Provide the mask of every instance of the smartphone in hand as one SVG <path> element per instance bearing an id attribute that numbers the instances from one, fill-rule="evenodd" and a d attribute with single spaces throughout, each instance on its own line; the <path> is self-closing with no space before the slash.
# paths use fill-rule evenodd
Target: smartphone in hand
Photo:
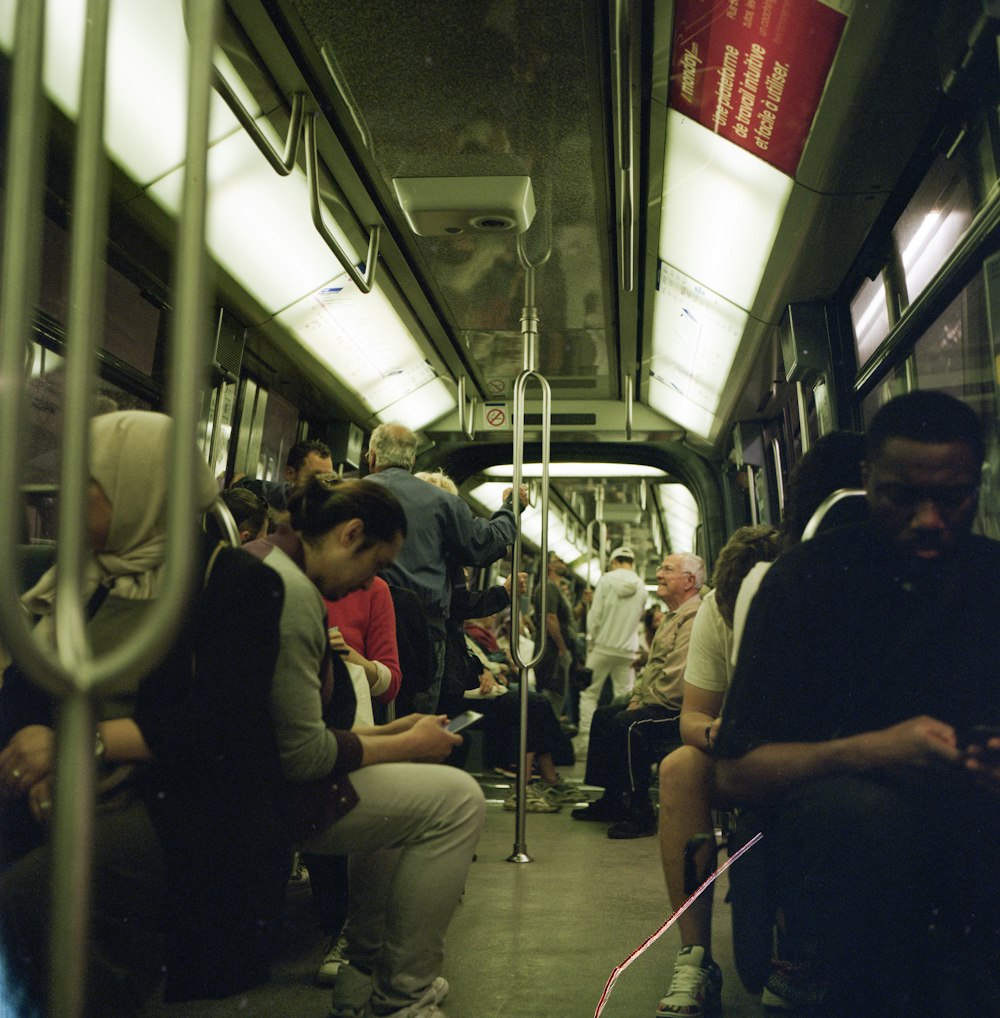
<path id="1" fill-rule="evenodd" d="M 482 713 L 470 710 L 463 712 L 450 720 L 445 728 L 452 733 L 456 733 L 473 724 L 480 720 L 484 716 Z"/>

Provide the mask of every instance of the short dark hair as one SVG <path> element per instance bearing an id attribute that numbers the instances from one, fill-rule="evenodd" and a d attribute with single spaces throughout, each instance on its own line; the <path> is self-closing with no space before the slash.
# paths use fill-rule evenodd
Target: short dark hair
<path id="1" fill-rule="evenodd" d="M 295 443 L 289 450 L 286 462 L 286 466 L 296 471 L 300 469 L 310 453 L 314 453 L 323 458 L 332 458 L 331 449 L 327 444 L 319 440 L 305 440 Z"/>
<path id="2" fill-rule="evenodd" d="M 895 398 L 883 405 L 873 417 L 867 432 L 865 452 L 868 463 L 875 463 L 889 439 L 900 438 L 925 443 L 948 443 L 961 442 L 969 446 L 979 464 L 985 459 L 985 443 L 981 424 L 975 413 L 967 404 L 944 392 L 932 390 L 918 390 Z"/>
<path id="3" fill-rule="evenodd" d="M 864 456 L 865 440 L 860 433 L 848 431 L 834 431 L 818 438 L 793 471 L 787 487 L 782 524 L 786 545 L 798 543 L 807 524 L 825 498 L 839 489 L 850 488 L 858 489 L 862 486 L 862 460 Z"/>
<path id="4" fill-rule="evenodd" d="M 714 578 L 716 604 L 720 615 L 729 628 L 733 628 L 733 614 L 738 593 L 743 580 L 756 562 L 776 560 L 781 549 L 782 535 L 777 529 L 769 525 L 739 527 L 732 535 L 720 552 L 716 561 Z"/>
<path id="5" fill-rule="evenodd" d="M 238 530 L 243 529 L 249 529 L 255 535 L 259 532 L 268 516 L 268 505 L 265 499 L 244 487 L 234 487 L 221 492 L 221 498 L 234 518 Z"/>
<path id="6" fill-rule="evenodd" d="M 379 541 L 393 541 L 397 535 L 406 536 L 407 528 L 405 514 L 397 498 L 383 485 L 360 479 L 341 480 L 326 475 L 311 477 L 307 483 L 294 491 L 289 497 L 288 506 L 292 528 L 301 534 L 304 540 L 311 543 L 322 537 L 339 524 L 351 519 L 360 519 L 364 525 L 365 533 L 363 547 L 369 547 Z"/>

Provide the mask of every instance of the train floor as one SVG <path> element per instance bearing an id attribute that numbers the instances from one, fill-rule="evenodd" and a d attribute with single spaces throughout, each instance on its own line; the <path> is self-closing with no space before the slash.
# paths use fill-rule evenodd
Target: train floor
<path id="1" fill-rule="evenodd" d="M 444 973 L 452 989 L 443 1007 L 449 1018 L 588 1018 L 594 1015 L 609 976 L 670 916 L 654 837 L 615 842 L 606 837 L 605 825 L 572 821 L 568 805 L 560 813 L 527 815 L 525 843 L 532 863 L 508 863 L 515 842 L 515 815 L 501 807 L 513 784 L 502 776 L 479 775 L 488 801 L 485 827 L 465 893 L 448 932 Z M 145 1018 L 326 1018 L 331 993 L 313 982 L 325 946 L 309 913 L 308 881 L 289 882 L 286 943 L 270 984 L 226 1000 L 165 1005 L 155 1000 L 141 1012 Z M 667 987 L 679 941 L 672 928 L 620 975 L 602 1013 L 607 1018 L 653 1018 L 657 1001 Z M 725 902 L 726 874 L 721 875 L 714 905 L 715 955 L 724 972 L 722 1014 L 727 1018 L 759 1018 L 769 1012 L 741 986 L 732 961 L 730 910 Z M 561 770 L 565 779 L 580 781 L 583 766 Z M 581 787 L 581 802 L 589 795 Z"/>

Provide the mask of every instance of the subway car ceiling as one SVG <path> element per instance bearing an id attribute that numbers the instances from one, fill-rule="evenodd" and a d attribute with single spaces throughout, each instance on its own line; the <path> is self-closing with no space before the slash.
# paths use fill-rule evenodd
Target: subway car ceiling
<path id="1" fill-rule="evenodd" d="M 512 384 L 524 364 L 523 320 L 537 314 L 538 370 L 553 386 L 553 459 L 579 463 L 552 486 L 575 544 L 600 499 L 608 508 L 609 540 L 630 539 L 652 552 L 692 544 L 699 523 L 710 531 L 709 552 L 726 524 L 716 465 L 729 457 L 735 423 L 773 416 L 786 377 L 777 329 L 789 304 L 841 302 L 884 261 L 884 224 L 936 151 L 947 150 L 963 127 L 963 69 L 981 0 L 705 0 L 529 3 L 519 0 L 347 3 L 324 0 L 228 0 L 223 6 L 218 68 L 236 102 L 214 96 L 207 239 L 219 271 L 219 300 L 246 330 L 245 363 L 267 384 L 285 385 L 310 423 L 347 419 L 366 430 L 383 420 L 401 420 L 419 430 L 471 496 L 487 504 L 494 494 L 483 468 L 510 463 Z M 182 0 L 115 1 L 110 26 L 106 142 L 115 167 L 110 236 L 169 304 L 168 258 L 183 171 L 186 43 Z M 75 117 L 84 23 L 84 0 L 48 0 L 46 82 L 57 124 Z M 284 176 L 269 165 L 233 111 L 241 105 L 281 158 L 288 136 L 301 140 Z M 11 50 L 16 1 L 0 0 L 0 47 Z M 48 183 L 66 204 L 69 174 L 59 180 L 57 150 Z M 741 102 L 751 90 L 768 99 L 753 117 Z M 343 250 L 362 286 L 345 273 L 331 247 Z M 537 457 L 538 427 L 529 423 L 529 461 Z M 616 465 L 631 462 L 651 472 L 636 478 Z M 605 467 L 580 464 L 582 444 Z M 529 415 L 541 408 L 529 385 Z M 151 239 L 140 255 L 137 229 Z M 635 513 L 650 498 L 657 512 Z"/>

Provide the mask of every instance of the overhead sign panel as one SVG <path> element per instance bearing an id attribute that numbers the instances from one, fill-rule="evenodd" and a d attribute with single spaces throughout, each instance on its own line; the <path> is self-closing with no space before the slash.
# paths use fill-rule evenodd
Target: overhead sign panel
<path id="1" fill-rule="evenodd" d="M 793 177 L 846 22 L 846 4 L 816 0 L 677 0 L 668 105 Z"/>

